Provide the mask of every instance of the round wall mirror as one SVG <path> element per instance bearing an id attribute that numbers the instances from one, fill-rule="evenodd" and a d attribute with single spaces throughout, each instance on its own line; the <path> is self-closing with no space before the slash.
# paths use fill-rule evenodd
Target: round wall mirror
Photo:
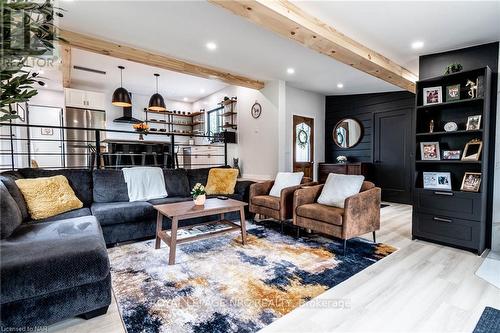
<path id="1" fill-rule="evenodd" d="M 344 148 L 350 148 L 358 144 L 361 139 L 362 135 L 362 127 L 360 123 L 356 120 L 351 118 L 343 119 L 337 123 L 333 131 L 333 139 L 337 146 Z"/>

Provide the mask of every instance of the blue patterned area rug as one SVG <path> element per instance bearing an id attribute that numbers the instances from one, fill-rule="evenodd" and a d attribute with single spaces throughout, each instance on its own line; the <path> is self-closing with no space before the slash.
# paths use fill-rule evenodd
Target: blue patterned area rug
<path id="1" fill-rule="evenodd" d="M 163 243 L 161 249 L 154 250 L 154 240 L 125 245 L 109 249 L 113 289 L 125 327 L 129 333 L 142 332 L 255 332 L 299 306 L 338 284 L 395 251 L 393 247 L 382 244 L 375 244 L 359 238 L 348 241 L 347 253 L 343 257 L 341 243 L 315 235 L 308 235 L 299 239 L 281 234 L 273 228 L 276 224 L 249 225 L 246 246 L 241 245 L 241 236 L 237 231 L 221 236 L 179 245 L 177 249 L 176 265 L 168 266 L 168 249 Z M 328 306 L 346 306 L 339 303 Z M 203 232 L 198 229 L 190 232 Z"/>
<path id="2" fill-rule="evenodd" d="M 486 307 L 481 316 L 473 332 L 474 333 L 496 333 L 500 332 L 500 310 L 490 307 Z"/>

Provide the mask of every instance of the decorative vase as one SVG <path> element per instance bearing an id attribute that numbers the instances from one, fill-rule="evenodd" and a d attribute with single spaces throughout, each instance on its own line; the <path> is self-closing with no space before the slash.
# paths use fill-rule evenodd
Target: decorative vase
<path id="1" fill-rule="evenodd" d="M 142 140 L 140 141 L 144 140 L 143 134 L 141 132 L 139 135 L 139 140 Z"/>
<path id="2" fill-rule="evenodd" d="M 204 205 L 206 200 L 206 195 L 204 194 L 200 195 L 197 195 L 199 196 L 193 198 L 195 206 L 196 205 Z"/>

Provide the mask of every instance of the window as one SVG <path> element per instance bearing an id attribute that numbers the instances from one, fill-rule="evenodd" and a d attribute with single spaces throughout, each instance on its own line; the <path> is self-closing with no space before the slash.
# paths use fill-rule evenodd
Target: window
<path id="1" fill-rule="evenodd" d="M 222 107 L 212 110 L 207 113 L 207 131 L 210 135 L 214 135 L 222 131 L 220 127 L 222 124 L 222 117 L 220 116 L 223 112 L 224 109 L 225 108 Z"/>

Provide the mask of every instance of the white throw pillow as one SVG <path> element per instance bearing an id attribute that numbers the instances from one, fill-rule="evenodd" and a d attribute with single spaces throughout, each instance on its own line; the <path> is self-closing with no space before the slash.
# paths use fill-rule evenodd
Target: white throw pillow
<path id="1" fill-rule="evenodd" d="M 288 172 L 279 172 L 276 177 L 274 184 L 270 191 L 269 195 L 277 197 L 280 197 L 282 189 L 293 186 L 297 186 L 301 183 L 304 173 L 302 172 L 294 172 L 296 173 Z"/>
<path id="2" fill-rule="evenodd" d="M 317 202 L 321 204 L 342 208 L 344 208 L 345 199 L 359 193 L 364 180 L 364 176 L 358 175 L 347 175 L 330 173 L 327 179 Z"/>

